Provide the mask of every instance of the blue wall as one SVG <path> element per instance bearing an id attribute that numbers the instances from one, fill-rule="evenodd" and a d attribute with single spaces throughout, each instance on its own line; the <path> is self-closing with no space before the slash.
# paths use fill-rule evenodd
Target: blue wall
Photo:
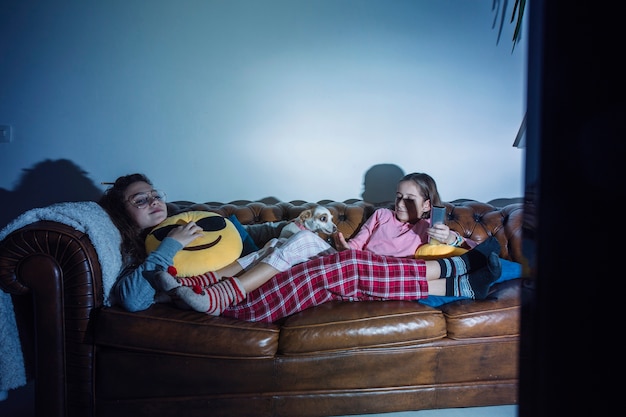
<path id="1" fill-rule="evenodd" d="M 512 26 L 508 23 L 498 45 L 491 1 L 440 0 L 434 1 L 400 0 L 159 0 L 59 1 L 5 0 L 0 7 L 0 124 L 13 126 L 13 142 L 0 144 L 0 190 L 5 199 L 24 192 L 25 176 L 41 165 L 74 164 L 100 193 L 102 183 L 131 172 L 144 172 L 173 200 L 226 201 L 274 196 L 282 200 L 303 199 L 307 200 L 360 198 L 364 173 L 373 165 L 384 162 L 399 165 L 405 172 L 427 171 L 438 181 L 443 199 L 472 198 L 482 200 L 523 195 L 523 151 L 512 146 L 525 110 L 525 39 L 512 51 Z M 52 184 L 38 183 L 40 193 L 74 187 L 56 176 L 44 175 Z M 74 197 L 89 198 L 91 189 Z"/>

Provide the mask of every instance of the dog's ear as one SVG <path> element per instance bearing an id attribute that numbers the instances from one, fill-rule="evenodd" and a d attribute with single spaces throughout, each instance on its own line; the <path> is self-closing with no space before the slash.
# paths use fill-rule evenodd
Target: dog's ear
<path id="1" fill-rule="evenodd" d="M 309 209 L 305 209 L 307 210 L 302 211 L 298 217 L 301 221 L 304 221 L 312 217 L 313 215 L 313 210 Z"/>

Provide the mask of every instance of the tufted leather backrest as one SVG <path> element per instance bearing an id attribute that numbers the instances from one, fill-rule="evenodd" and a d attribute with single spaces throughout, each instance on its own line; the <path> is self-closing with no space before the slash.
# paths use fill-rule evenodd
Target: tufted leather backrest
<path id="1" fill-rule="evenodd" d="M 234 214 L 243 225 L 285 221 L 293 219 L 302 211 L 317 204 L 326 206 L 333 214 L 338 229 L 348 239 L 354 235 L 377 207 L 361 200 L 348 200 L 341 202 L 329 200 L 323 200 L 315 203 L 298 200 L 287 202 L 273 201 L 267 202 L 241 200 L 229 203 L 212 202 L 200 203 L 185 201 L 167 202 L 169 214 L 191 210 L 212 211 L 228 217 Z M 465 200 L 466 201 L 445 203 L 447 214 L 446 222 L 450 228 L 464 236 L 480 243 L 490 236 L 498 238 L 502 248 L 500 257 L 522 262 L 521 241 L 522 243 L 523 203 L 514 203 L 500 208 L 487 203 Z"/>
<path id="2" fill-rule="evenodd" d="M 450 228 L 464 236 L 480 243 L 490 236 L 495 236 L 501 244 L 501 257 L 523 263 L 522 249 L 523 203 L 515 203 L 499 208 L 486 203 L 471 201 L 466 201 L 459 203 L 445 203 L 447 210 L 447 223 Z"/>

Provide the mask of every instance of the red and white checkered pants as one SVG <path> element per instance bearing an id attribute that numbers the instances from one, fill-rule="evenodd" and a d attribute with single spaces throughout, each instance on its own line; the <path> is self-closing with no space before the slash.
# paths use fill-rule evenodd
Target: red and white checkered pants
<path id="1" fill-rule="evenodd" d="M 345 250 L 337 253 L 317 257 L 293 267 L 276 275 L 261 287 L 247 294 L 247 298 L 239 304 L 227 308 L 221 315 L 248 321 L 273 322 L 284 317 L 331 300 L 355 301 L 378 300 L 417 300 L 428 296 L 428 284 L 426 278 L 426 267 L 424 261 L 411 258 L 399 258 L 377 255 L 371 252 L 355 250 Z"/>

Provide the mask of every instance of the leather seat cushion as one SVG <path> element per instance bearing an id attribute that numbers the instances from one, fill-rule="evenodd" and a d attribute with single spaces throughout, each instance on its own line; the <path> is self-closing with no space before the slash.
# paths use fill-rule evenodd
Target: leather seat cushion
<path id="1" fill-rule="evenodd" d="M 96 344 L 133 350 L 227 358 L 261 358 L 274 357 L 278 348 L 279 326 L 272 324 L 242 321 L 221 317 L 216 317 L 192 311 L 181 310 L 171 305 L 163 304 L 156 304 L 146 310 L 138 312 L 128 312 L 118 307 L 104 308 L 100 310 L 96 323 L 95 340 Z"/>
<path id="2" fill-rule="evenodd" d="M 521 279 L 515 279 L 493 285 L 489 294 L 485 300 L 464 300 L 444 305 L 440 307 L 446 317 L 448 337 L 454 339 L 499 338 L 520 335 L 521 306 Z"/>
<path id="3" fill-rule="evenodd" d="M 286 355 L 296 355 L 347 350 L 410 346 L 434 341 L 446 337 L 446 321 L 441 311 L 415 302 L 407 301 L 365 301 L 363 302 L 330 302 L 311 308 L 287 318 L 282 327 L 279 345 L 279 353 Z"/>

